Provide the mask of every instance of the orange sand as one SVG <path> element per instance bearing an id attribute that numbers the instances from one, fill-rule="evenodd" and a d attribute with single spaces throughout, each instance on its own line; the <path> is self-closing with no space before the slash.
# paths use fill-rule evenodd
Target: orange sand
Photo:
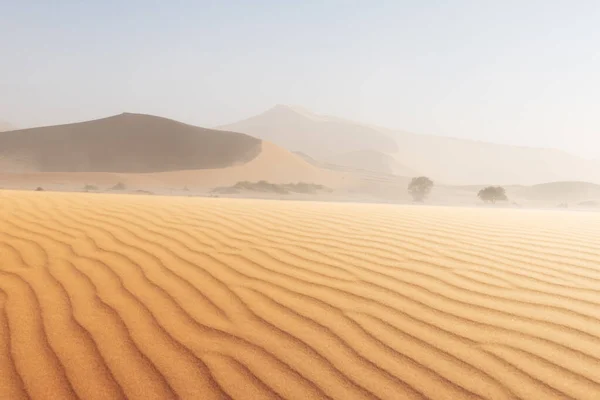
<path id="1" fill-rule="evenodd" d="M 0 173 L 0 185 L 22 189 L 28 186 L 62 185 L 75 188 L 80 190 L 85 184 L 95 184 L 103 188 L 112 186 L 120 182 L 132 187 L 152 190 L 158 188 L 179 188 L 186 186 L 193 188 L 213 188 L 219 186 L 230 186 L 240 181 L 254 181 L 265 180 L 272 183 L 291 183 L 302 182 L 322 184 L 332 188 L 337 188 L 354 182 L 350 176 L 346 173 L 322 169 L 309 164 L 300 157 L 284 149 L 267 142 L 261 142 L 261 152 L 254 159 L 245 163 L 224 168 L 219 168 L 148 173 L 70 172 Z"/>
<path id="2" fill-rule="evenodd" d="M 121 399 L 211 399 L 224 398 L 247 399 L 357 399 L 478 398 L 501 399 L 600 399 L 600 214 L 582 213 L 262 201 L 0 191 L 0 399 Z"/>

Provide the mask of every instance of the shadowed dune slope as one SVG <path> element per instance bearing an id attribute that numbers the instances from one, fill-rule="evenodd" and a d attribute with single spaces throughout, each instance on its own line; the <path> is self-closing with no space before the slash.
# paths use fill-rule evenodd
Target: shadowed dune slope
<path id="1" fill-rule="evenodd" d="M 22 130 L 0 133 L 0 172 L 100 172 L 139 173 L 216 168 L 221 168 L 249 161 L 259 154 L 261 141 L 244 134 L 206 129 L 185 124 L 164 118 L 146 115 L 126 113 L 111 117 L 87 122 Z"/>
<path id="2" fill-rule="evenodd" d="M 0 399 L 72 399 L 278 399 L 471 399 L 599 399 L 600 390 L 600 215 L 592 213 L 462 209 L 457 208 L 151 197 L 3 191 L 0 200 Z"/>
<path id="3" fill-rule="evenodd" d="M 212 188 L 218 186 L 232 185 L 240 181 L 253 181 L 266 180 L 272 183 L 306 182 L 317 183 L 336 188 L 353 182 L 348 173 L 341 171 L 333 171 L 317 167 L 308 163 L 299 156 L 268 142 L 260 142 L 259 147 L 260 153 L 250 161 L 224 168 L 212 168 L 139 174 L 129 173 L 83 172 L 66 172 L 0 173 L 0 186 L 7 188 L 34 188 L 39 185 L 48 188 L 69 188 L 76 190 L 87 184 L 94 184 L 104 188 L 112 186 L 117 182 L 121 182 L 132 188 L 153 189 L 161 189 L 187 186 L 195 188 Z"/>

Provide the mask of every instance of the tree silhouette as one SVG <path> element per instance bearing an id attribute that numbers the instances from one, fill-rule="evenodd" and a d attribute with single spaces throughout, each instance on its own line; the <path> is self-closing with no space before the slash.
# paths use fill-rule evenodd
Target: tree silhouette
<path id="1" fill-rule="evenodd" d="M 494 204 L 497 201 L 504 201 L 508 200 L 504 188 L 499 186 L 495 187 L 494 186 L 490 186 L 480 190 L 477 195 L 480 199 L 486 203 L 490 203 Z"/>
<path id="2" fill-rule="evenodd" d="M 126 189 L 126 185 L 124 183 L 120 182 L 116 183 L 111 189 L 112 190 L 124 190 Z"/>
<path id="3" fill-rule="evenodd" d="M 412 179 L 408 186 L 408 193 L 412 196 L 414 201 L 422 202 L 429 194 L 434 184 L 432 180 L 424 176 L 419 177 L 412 178 Z"/>

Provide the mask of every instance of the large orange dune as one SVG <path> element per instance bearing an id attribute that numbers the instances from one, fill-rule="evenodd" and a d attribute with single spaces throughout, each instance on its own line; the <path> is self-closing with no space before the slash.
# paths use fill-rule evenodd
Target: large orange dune
<path id="1" fill-rule="evenodd" d="M 423 399 L 539 399 L 600 399 L 600 215 L 589 213 L 348 204 L 63 193 L 0 191 L 0 399 L 223 399 Z"/>

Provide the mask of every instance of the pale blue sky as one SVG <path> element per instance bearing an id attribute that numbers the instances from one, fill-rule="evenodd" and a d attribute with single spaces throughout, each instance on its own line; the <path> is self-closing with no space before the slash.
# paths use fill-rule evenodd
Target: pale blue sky
<path id="1" fill-rule="evenodd" d="M 216 1 L 86 0 L 0 0 L 0 119 L 24 127 L 91 119 L 127 111 L 155 114 L 202 126 L 213 126 L 251 116 L 279 103 L 300 105 L 314 111 L 404 130 L 504 143 L 560 148 L 589 157 L 600 158 L 600 1 L 504 1 L 296 0 Z"/>

